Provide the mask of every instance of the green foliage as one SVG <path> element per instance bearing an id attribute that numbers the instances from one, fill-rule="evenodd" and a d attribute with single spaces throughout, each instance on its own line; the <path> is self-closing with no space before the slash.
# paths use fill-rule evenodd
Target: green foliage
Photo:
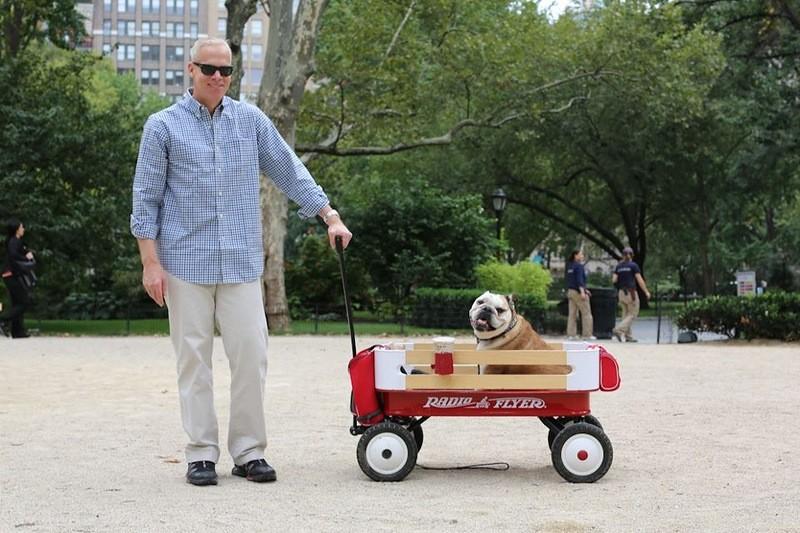
<path id="1" fill-rule="evenodd" d="M 410 318 L 411 323 L 418 326 L 438 328 L 471 328 L 469 320 L 469 312 L 473 303 L 485 290 L 480 289 L 424 288 L 420 288 L 415 291 L 414 308 Z M 537 295 L 525 294 L 514 294 L 514 302 L 518 313 L 523 316 L 537 328 L 541 330 L 548 304 Z"/>
<path id="2" fill-rule="evenodd" d="M 26 240 L 37 256 L 40 282 L 34 300 L 38 308 L 48 313 L 69 294 L 109 290 L 115 283 L 115 273 L 125 269 L 140 273 L 135 242 L 129 232 L 131 183 L 142 124 L 149 113 L 164 101 L 142 97 L 135 79 L 127 76 L 117 76 L 110 62 L 85 53 L 63 51 L 49 46 L 29 46 L 18 58 L 0 63 L 0 84 L 6 88 L 6 97 L 0 103 L 0 112 L 5 120 L 0 137 L 0 219 L 16 215 L 27 226 Z"/>
<path id="3" fill-rule="evenodd" d="M 295 258 L 286 263 L 286 280 L 287 294 L 291 301 L 292 311 L 296 317 L 305 316 L 314 311 L 324 312 L 335 311 L 342 315 L 344 309 L 341 279 L 337 254 L 330 246 L 326 235 L 308 233 L 300 236 Z M 348 289 L 354 305 L 369 306 L 371 302 L 368 279 L 363 265 L 349 260 L 347 266 Z"/>
<path id="4" fill-rule="evenodd" d="M 422 178 L 413 176 L 370 176 L 353 178 L 344 191 L 338 206 L 355 237 L 348 249 L 349 264 L 361 264 L 366 269 L 381 299 L 400 304 L 419 286 L 473 286 L 475 266 L 490 256 L 494 239 L 490 228 L 492 223 L 483 214 L 479 198 L 473 195 L 447 195 Z"/>
<path id="5" fill-rule="evenodd" d="M 45 40 L 61 48 L 72 48 L 86 35 L 82 17 L 76 8 L 76 0 L 1 0 L 0 5 L 0 60 L 7 60 L 15 57 L 25 49 L 30 43 Z"/>
<path id="6" fill-rule="evenodd" d="M 713 297 L 692 302 L 678 312 L 677 323 L 681 328 L 697 331 L 706 331 L 726 335 L 732 338 L 743 338 L 750 339 L 761 338 L 794 341 L 800 340 L 800 293 L 770 292 L 758 297 L 737 297 L 733 296 Z"/>
<path id="7" fill-rule="evenodd" d="M 504 294 L 523 295 L 537 299 L 542 302 L 546 302 L 548 289 L 552 282 L 552 278 L 549 272 L 540 265 L 529 262 L 520 262 L 513 265 L 496 261 L 480 264 L 476 269 L 477 285 L 484 290 L 489 290 L 493 292 Z"/>

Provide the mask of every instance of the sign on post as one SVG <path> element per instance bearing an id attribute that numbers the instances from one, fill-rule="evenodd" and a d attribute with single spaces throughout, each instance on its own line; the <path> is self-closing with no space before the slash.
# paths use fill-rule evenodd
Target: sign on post
<path id="1" fill-rule="evenodd" d="M 756 293 L 756 273 L 753 271 L 741 271 L 736 273 L 737 296 L 754 296 Z"/>

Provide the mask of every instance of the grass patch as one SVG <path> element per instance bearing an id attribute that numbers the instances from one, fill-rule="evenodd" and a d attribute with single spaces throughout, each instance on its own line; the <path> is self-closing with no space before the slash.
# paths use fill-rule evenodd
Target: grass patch
<path id="1" fill-rule="evenodd" d="M 28 328 L 39 330 L 38 335 L 55 336 L 84 336 L 169 335 L 168 319 L 110 320 L 49 320 L 27 319 Z M 444 330 L 411 326 L 389 323 L 361 322 L 355 321 L 355 334 L 360 335 L 383 336 L 421 335 L 419 336 L 451 335 L 458 336 L 471 335 L 471 330 Z M 272 332 L 277 335 L 349 335 L 349 328 L 347 322 L 299 320 L 293 321 L 289 332 Z"/>

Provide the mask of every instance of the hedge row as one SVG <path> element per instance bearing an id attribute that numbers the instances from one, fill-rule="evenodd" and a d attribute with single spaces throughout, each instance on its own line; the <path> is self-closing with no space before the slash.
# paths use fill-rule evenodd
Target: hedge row
<path id="1" fill-rule="evenodd" d="M 414 307 L 410 317 L 410 322 L 416 326 L 436 328 L 451 328 L 470 329 L 469 311 L 473 303 L 484 291 L 480 289 L 450 289 L 420 288 L 416 290 Z M 545 300 L 538 295 L 514 295 L 515 306 L 518 312 L 530 321 L 536 329 L 541 329 L 544 321 L 547 304 Z"/>
<path id="2" fill-rule="evenodd" d="M 752 339 L 756 338 L 775 339 L 790 341 L 800 340 L 800 294 L 794 293 L 773 292 L 754 297 L 742 297 L 728 296 L 712 297 L 692 302 L 677 314 L 677 326 L 688 330 L 713 332 L 726 335 L 730 338 Z"/>

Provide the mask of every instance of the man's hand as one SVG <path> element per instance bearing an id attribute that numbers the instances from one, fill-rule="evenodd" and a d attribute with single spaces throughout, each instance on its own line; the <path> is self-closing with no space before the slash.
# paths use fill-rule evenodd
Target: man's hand
<path id="1" fill-rule="evenodd" d="M 352 234 L 344 224 L 337 216 L 331 222 L 327 229 L 330 246 L 335 249 L 336 245 L 336 237 L 341 237 L 343 248 L 347 248 L 348 244 L 352 238 Z"/>
<path id="2" fill-rule="evenodd" d="M 166 294 L 167 286 L 166 275 L 159 262 L 152 262 L 147 264 L 143 268 L 143 285 L 147 293 L 153 301 L 161 307 L 164 307 L 164 298 Z"/>

